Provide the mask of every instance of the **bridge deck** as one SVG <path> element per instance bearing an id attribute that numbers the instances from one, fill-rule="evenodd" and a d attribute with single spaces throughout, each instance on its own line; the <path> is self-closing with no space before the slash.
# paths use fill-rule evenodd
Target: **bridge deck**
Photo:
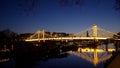
<path id="1" fill-rule="evenodd" d="M 105 40 L 110 37 L 95 37 L 97 38 L 91 37 L 56 37 L 54 38 L 46 38 L 34 39 L 28 39 L 24 41 L 32 41 L 45 40 L 87 40 L 100 39 Z"/>

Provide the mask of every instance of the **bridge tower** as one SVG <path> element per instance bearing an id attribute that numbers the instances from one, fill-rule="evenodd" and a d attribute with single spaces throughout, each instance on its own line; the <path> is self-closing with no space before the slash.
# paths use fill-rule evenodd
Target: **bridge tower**
<path id="1" fill-rule="evenodd" d="M 93 32 L 93 36 L 95 41 L 99 41 L 97 39 L 97 32 L 98 28 L 97 25 L 94 24 L 92 28 Z"/>
<path id="2" fill-rule="evenodd" d="M 42 37 L 44 43 L 45 41 L 44 37 L 45 38 L 44 34 L 45 36 L 44 30 L 44 28 L 41 32 L 40 30 L 37 32 L 38 36 L 38 42 L 40 42 L 40 37 L 42 33 Z"/>
<path id="3" fill-rule="evenodd" d="M 40 31 L 41 33 L 40 29 L 37 33 L 38 35 L 38 42 L 40 42 Z"/>
<path id="4" fill-rule="evenodd" d="M 45 42 L 45 34 L 44 29 L 42 30 L 43 42 Z"/>

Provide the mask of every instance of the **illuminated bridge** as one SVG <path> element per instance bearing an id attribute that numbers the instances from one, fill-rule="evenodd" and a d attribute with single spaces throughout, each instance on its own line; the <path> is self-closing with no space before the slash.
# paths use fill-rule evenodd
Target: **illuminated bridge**
<path id="1" fill-rule="evenodd" d="M 44 32 L 46 31 L 42 30 L 39 30 L 32 35 L 24 41 L 36 41 L 41 42 L 39 41 L 53 40 L 95 40 L 93 39 L 97 40 L 101 40 L 99 39 L 105 40 L 111 38 L 113 38 L 114 35 L 118 35 L 116 34 L 101 28 L 96 25 L 93 25 L 93 26 L 87 29 L 77 33 L 73 34 L 73 36 L 63 37 L 54 37 L 51 35 Z"/>

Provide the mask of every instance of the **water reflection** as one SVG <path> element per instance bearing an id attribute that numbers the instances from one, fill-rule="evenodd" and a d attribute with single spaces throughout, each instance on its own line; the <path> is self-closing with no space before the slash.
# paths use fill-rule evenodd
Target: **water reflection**
<path id="1" fill-rule="evenodd" d="M 78 50 L 76 51 L 69 51 L 68 53 L 79 57 L 84 59 L 88 61 L 94 65 L 96 67 L 98 63 L 102 62 L 108 59 L 112 56 L 112 53 L 111 52 L 116 50 L 114 49 L 108 49 L 107 53 L 106 51 L 102 49 L 92 48 L 78 48 Z"/>
<path id="2" fill-rule="evenodd" d="M 0 63 L 9 61 L 11 59 L 8 58 L 4 58 L 6 59 L 0 59 Z"/>
<path id="3" fill-rule="evenodd" d="M 105 49 L 99 48 L 84 48 L 80 47 L 78 49 L 78 47 L 76 48 L 75 46 L 71 46 L 57 47 L 53 49 L 52 50 L 49 46 L 48 48 L 46 47 L 42 47 L 34 46 L 36 47 L 30 46 L 31 47 L 26 46 L 22 46 L 24 47 L 21 47 L 13 51 L 12 53 L 10 52 L 7 53 L 7 51 L 3 56 L 3 58 L 0 58 L 0 64 L 2 64 L 2 67 L 0 67 L 1 68 L 49 68 L 47 67 L 56 68 L 93 68 L 98 66 L 98 64 L 108 59 L 112 56 L 111 52 L 115 50 L 114 48 L 109 48 L 107 52 L 106 51 Z M 2 56 L 2 53 L 1 54 Z"/>

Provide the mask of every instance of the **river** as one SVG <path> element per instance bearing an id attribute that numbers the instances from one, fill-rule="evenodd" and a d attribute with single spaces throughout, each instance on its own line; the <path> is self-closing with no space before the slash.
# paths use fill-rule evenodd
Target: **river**
<path id="1" fill-rule="evenodd" d="M 31 54 L 27 53 L 27 52 L 23 54 L 21 53 L 17 53 L 15 56 L 13 53 L 11 57 L 11 55 L 7 57 L 3 58 L 0 58 L 0 68 L 104 68 L 104 62 L 112 56 L 112 51 L 114 51 L 115 50 L 113 44 L 109 44 L 108 50 L 106 53 L 105 46 L 105 45 L 100 46 L 96 48 L 83 48 L 79 47 L 78 49 L 74 50 L 70 50 L 64 51 L 60 50 L 57 52 L 58 51 L 43 53 L 45 52 L 41 53 L 37 53 Z M 31 51 L 30 53 L 32 53 Z"/>

